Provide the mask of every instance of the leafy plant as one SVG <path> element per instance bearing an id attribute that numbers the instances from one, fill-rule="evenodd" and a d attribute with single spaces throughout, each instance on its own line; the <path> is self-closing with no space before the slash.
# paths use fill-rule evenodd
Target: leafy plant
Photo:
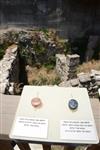
<path id="1" fill-rule="evenodd" d="M 48 63 L 46 63 L 45 62 L 44 67 L 46 67 L 48 71 L 52 69 L 54 69 L 55 65 L 51 63 L 52 64 Z"/>
<path id="2" fill-rule="evenodd" d="M 56 78 L 52 80 L 52 85 L 58 85 L 62 82 L 61 81 L 60 77 L 57 76 Z"/>

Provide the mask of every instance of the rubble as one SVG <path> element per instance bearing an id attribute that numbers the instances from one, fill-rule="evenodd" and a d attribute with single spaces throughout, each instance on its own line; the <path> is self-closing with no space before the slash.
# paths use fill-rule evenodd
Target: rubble
<path id="1" fill-rule="evenodd" d="M 61 78 L 62 80 L 62 81 L 59 85 L 59 86 L 66 87 L 74 87 L 87 88 L 88 92 L 90 96 L 96 96 L 98 94 L 98 90 L 100 87 L 100 71 L 95 70 L 91 70 L 91 72 L 90 73 L 86 73 L 82 72 L 78 74 L 77 73 L 77 67 L 79 63 L 79 56 L 75 55 L 74 56 L 69 55 L 65 56 L 66 55 L 57 54 L 56 57 L 56 68 L 57 72 Z"/>

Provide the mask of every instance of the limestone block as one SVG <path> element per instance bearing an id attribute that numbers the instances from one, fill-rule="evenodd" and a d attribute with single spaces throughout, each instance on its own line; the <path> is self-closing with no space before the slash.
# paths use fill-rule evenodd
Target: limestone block
<path id="1" fill-rule="evenodd" d="M 77 77 L 77 75 L 73 73 L 70 73 L 66 76 L 68 76 L 68 79 L 73 79 Z"/>
<path id="2" fill-rule="evenodd" d="M 8 92 L 10 93 L 8 94 L 14 95 L 14 83 L 10 83 Z"/>
<path id="3" fill-rule="evenodd" d="M 59 86 L 62 87 L 71 87 L 71 85 L 70 81 L 64 81 L 60 83 Z"/>
<path id="4" fill-rule="evenodd" d="M 92 69 L 91 72 L 93 75 L 100 75 L 100 71 Z"/>
<path id="5" fill-rule="evenodd" d="M 100 81 L 100 76 L 98 75 L 99 76 L 95 76 L 95 81 Z"/>
<path id="6" fill-rule="evenodd" d="M 84 74 L 78 74 L 79 80 L 82 84 L 83 83 L 90 82 L 91 80 L 90 75 L 86 73 L 82 73 Z"/>
<path id="7" fill-rule="evenodd" d="M 7 82 L 2 82 L 0 85 L 0 93 L 5 94 L 7 87 L 8 89 L 9 83 Z"/>
<path id="8" fill-rule="evenodd" d="M 62 64 L 66 64 L 66 56 L 63 54 L 56 54 L 56 61 L 61 63 Z"/>
<path id="9" fill-rule="evenodd" d="M 66 67 L 67 69 L 66 63 L 66 59 L 65 55 L 61 54 L 56 54 L 56 71 L 61 78 L 62 80 L 65 76 L 66 79 L 67 73 Z"/>
<path id="10" fill-rule="evenodd" d="M 96 83 L 99 88 L 100 86 L 100 81 L 97 81 Z"/>
<path id="11" fill-rule="evenodd" d="M 18 64 L 19 66 L 18 60 L 19 62 L 18 57 L 18 46 L 13 44 L 14 45 L 12 45 L 7 48 L 6 53 L 3 58 L 0 62 L 0 92 L 2 93 L 6 93 L 13 94 L 13 86 L 12 82 L 10 85 L 11 80 L 12 81 L 18 82 L 17 81 L 19 77 L 19 73 L 17 72 L 19 72 L 19 68 Z"/>
<path id="12" fill-rule="evenodd" d="M 5 80 L 9 78 L 9 72 L 7 71 L 0 76 L 0 80 L 1 84 L 3 82 L 5 82 Z"/>
<path id="13" fill-rule="evenodd" d="M 77 70 L 77 66 L 67 66 L 66 64 L 66 70 L 69 72 L 76 72 Z"/>
<path id="14" fill-rule="evenodd" d="M 80 56 L 76 54 L 72 54 L 74 55 L 67 55 L 66 57 L 67 65 L 70 66 L 75 66 L 79 65 L 79 60 Z"/>
<path id="15" fill-rule="evenodd" d="M 75 87 L 79 85 L 79 81 L 77 77 L 76 79 L 71 79 L 70 82 L 73 88 L 74 87 Z"/>

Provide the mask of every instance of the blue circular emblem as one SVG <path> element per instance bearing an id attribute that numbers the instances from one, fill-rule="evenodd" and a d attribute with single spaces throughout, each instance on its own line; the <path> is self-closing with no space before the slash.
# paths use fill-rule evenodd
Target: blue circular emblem
<path id="1" fill-rule="evenodd" d="M 77 100 L 73 99 L 70 99 L 68 105 L 70 109 L 74 110 L 78 108 L 78 104 Z"/>

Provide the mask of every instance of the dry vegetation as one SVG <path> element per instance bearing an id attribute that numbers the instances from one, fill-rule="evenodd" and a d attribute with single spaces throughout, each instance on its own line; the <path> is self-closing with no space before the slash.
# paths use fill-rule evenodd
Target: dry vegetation
<path id="1" fill-rule="evenodd" d="M 49 69 L 43 66 L 39 68 L 37 67 L 32 67 L 28 65 L 26 67 L 27 76 L 29 85 L 56 85 L 54 84 L 58 85 L 61 81 L 59 77 L 58 77 L 56 72 L 55 69 Z M 84 63 L 77 68 L 77 71 L 78 73 L 83 72 L 89 72 L 93 69 L 98 70 L 100 70 L 100 60 L 92 60 L 92 61 L 85 63 Z"/>
<path id="2" fill-rule="evenodd" d="M 100 60 L 92 60 L 88 62 L 86 62 L 84 63 L 77 68 L 77 72 L 79 73 L 82 72 L 89 72 L 93 69 L 98 70 L 100 70 Z"/>
<path id="3" fill-rule="evenodd" d="M 28 81 L 29 84 L 32 85 L 53 85 L 57 84 L 57 86 L 60 82 L 60 79 L 57 75 L 55 69 L 47 69 L 47 68 L 43 66 L 40 68 L 28 66 L 26 66 L 27 75 Z"/>

